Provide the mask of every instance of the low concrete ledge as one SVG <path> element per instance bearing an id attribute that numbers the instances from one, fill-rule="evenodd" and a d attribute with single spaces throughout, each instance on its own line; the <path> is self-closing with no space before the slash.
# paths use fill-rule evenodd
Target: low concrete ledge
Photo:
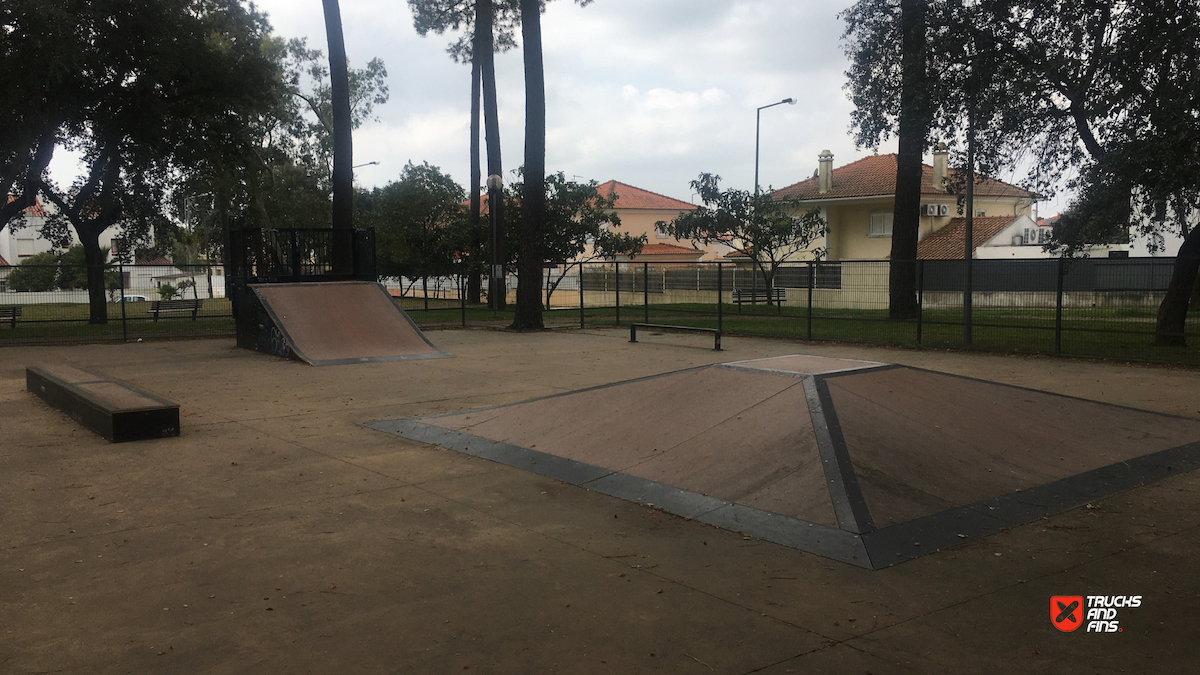
<path id="1" fill-rule="evenodd" d="M 27 389 L 80 423 L 110 441 L 115 442 L 178 436 L 180 432 L 179 406 L 160 397 L 105 375 L 67 364 L 28 366 L 26 370 Z"/>

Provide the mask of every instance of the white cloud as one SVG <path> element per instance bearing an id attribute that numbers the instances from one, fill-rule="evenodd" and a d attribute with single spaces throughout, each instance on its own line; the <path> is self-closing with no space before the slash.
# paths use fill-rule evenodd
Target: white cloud
<path id="1" fill-rule="evenodd" d="M 614 178 L 687 200 L 688 182 L 703 170 L 719 173 L 728 185 L 752 188 L 756 107 L 794 95 L 800 103 L 762 112 L 761 174 L 763 184 L 784 185 L 811 175 L 820 149 L 831 148 L 839 165 L 867 154 L 854 148 L 847 131 L 851 107 L 842 90 L 847 65 L 839 44 L 843 25 L 836 15 L 851 0 L 823 3 L 783 0 L 599 0 L 583 9 L 568 0 L 551 1 L 543 20 L 547 98 L 547 169 L 602 181 Z M 360 64 L 377 55 L 387 63 L 392 99 L 378 111 L 381 122 L 366 125 L 356 133 L 355 161 L 381 160 L 384 165 L 360 169 L 356 177 L 366 186 L 394 180 L 406 160 L 431 162 L 465 183 L 468 177 L 469 67 L 451 62 L 444 49 L 454 36 L 416 36 L 406 2 L 399 0 L 361 0 L 341 3 L 350 59 Z M 498 91 L 504 164 L 509 170 L 523 163 L 524 84 L 520 49 L 497 56 Z M 258 0 L 282 36 L 308 36 L 311 47 L 325 47 L 324 23 L 319 4 L 279 0 Z"/>

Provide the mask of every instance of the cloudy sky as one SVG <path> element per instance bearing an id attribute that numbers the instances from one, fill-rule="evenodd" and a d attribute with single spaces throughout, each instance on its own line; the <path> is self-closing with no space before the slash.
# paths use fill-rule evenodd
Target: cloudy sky
<path id="1" fill-rule="evenodd" d="M 552 1 L 543 19 L 548 118 L 547 169 L 582 179 L 614 179 L 689 201 L 689 181 L 702 171 L 718 173 L 730 187 L 753 188 L 755 107 L 795 96 L 799 103 L 762 111 L 761 184 L 780 187 L 812 175 L 820 150 L 831 149 L 839 166 L 871 152 L 855 148 L 848 134 L 850 106 L 843 88 L 847 63 L 841 49 L 842 22 L 836 16 L 851 1 L 741 0 L 598 0 L 583 9 L 570 0 Z M 444 51 L 452 36 L 417 36 L 405 0 L 341 0 L 344 28 L 350 62 L 358 67 L 374 56 L 383 59 L 389 71 L 390 102 L 378 109 L 379 122 L 366 124 L 355 132 L 355 163 L 382 162 L 356 171 L 359 183 L 367 187 L 395 180 L 406 161 L 430 161 L 464 184 L 469 180 L 469 67 L 453 63 Z M 497 56 L 502 149 L 506 170 L 522 164 L 524 87 L 520 49 Z M 318 0 L 256 0 L 280 36 L 308 38 L 310 46 L 325 48 L 323 14 Z"/>

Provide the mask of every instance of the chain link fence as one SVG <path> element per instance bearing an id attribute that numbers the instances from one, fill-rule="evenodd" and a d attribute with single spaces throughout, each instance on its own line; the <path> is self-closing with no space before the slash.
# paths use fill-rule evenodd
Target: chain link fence
<path id="1" fill-rule="evenodd" d="M 66 265 L 24 265 L 0 268 L 0 344 L 43 344 L 118 341 L 159 338 L 224 337 L 234 335 L 232 307 L 225 295 L 224 267 L 205 265 L 117 265 L 107 265 L 103 272 L 104 288 L 102 297 L 92 304 L 89 294 L 86 267 Z"/>

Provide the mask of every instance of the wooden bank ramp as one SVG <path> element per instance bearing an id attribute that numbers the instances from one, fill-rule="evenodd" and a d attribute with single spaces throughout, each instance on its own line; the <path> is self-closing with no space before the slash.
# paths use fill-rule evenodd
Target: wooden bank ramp
<path id="1" fill-rule="evenodd" d="M 315 366 L 448 357 L 445 352 L 433 345 L 380 284 L 370 282 L 348 281 L 344 282 L 264 284 L 251 285 L 252 290 L 263 311 L 261 322 L 274 324 L 259 330 L 259 350 L 303 361 Z"/>
<path id="2" fill-rule="evenodd" d="M 853 360 L 796 355 L 707 366 L 491 408 L 372 422 L 369 427 L 506 464 L 664 511 L 875 570 L 972 540 L 1200 467 L 1200 420 L 1150 412 L 921 369 Z"/>

